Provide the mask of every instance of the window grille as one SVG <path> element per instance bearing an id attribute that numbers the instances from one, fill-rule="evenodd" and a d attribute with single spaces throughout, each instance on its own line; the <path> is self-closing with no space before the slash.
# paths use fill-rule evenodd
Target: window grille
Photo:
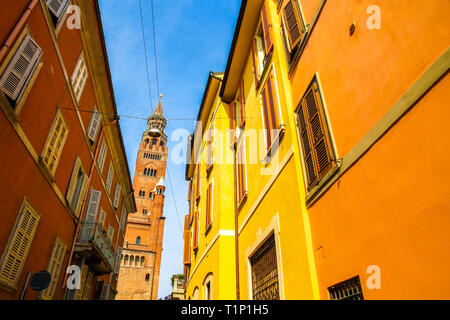
<path id="1" fill-rule="evenodd" d="M 364 300 L 359 276 L 355 277 L 337 284 L 332 286 L 328 288 L 331 300 Z"/>

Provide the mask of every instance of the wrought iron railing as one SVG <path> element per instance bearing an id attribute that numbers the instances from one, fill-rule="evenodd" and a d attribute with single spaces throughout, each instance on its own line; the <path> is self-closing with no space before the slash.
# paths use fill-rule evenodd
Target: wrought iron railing
<path id="1" fill-rule="evenodd" d="M 110 240 L 107 236 L 103 229 L 101 224 L 95 223 L 82 223 L 81 230 L 78 241 L 80 243 L 89 243 L 94 246 L 101 254 L 111 271 L 114 267 L 116 255 L 111 246 Z"/>

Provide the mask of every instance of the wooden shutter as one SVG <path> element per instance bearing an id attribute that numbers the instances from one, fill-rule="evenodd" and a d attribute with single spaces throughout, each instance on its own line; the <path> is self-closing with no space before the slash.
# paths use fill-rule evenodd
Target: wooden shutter
<path id="1" fill-rule="evenodd" d="M 272 49 L 273 47 L 273 43 L 272 38 L 270 32 L 271 25 L 269 20 L 270 14 L 268 10 L 267 3 L 268 2 L 264 3 L 261 12 L 261 18 L 263 30 L 265 46 L 265 54 L 268 55 Z"/>
<path id="2" fill-rule="evenodd" d="M 83 179 L 82 185 L 78 200 L 75 210 L 75 214 L 78 218 L 79 217 L 84 199 L 85 194 L 88 182 L 88 178 L 86 174 L 83 174 L 82 178 L 80 179 Z"/>
<path id="3" fill-rule="evenodd" d="M 42 153 L 42 159 L 44 163 L 51 173 L 54 174 L 56 170 L 59 159 L 68 134 L 68 130 L 65 122 L 60 111 L 58 111 L 48 137 Z"/>
<path id="4" fill-rule="evenodd" d="M 38 224 L 40 216 L 31 206 L 26 199 L 21 212 L 21 214 L 10 239 L 4 258 L 0 267 L 0 281 L 12 287 L 16 286 L 33 240 Z"/>
<path id="5" fill-rule="evenodd" d="M 194 214 L 194 219 L 193 236 L 193 248 L 194 250 L 198 248 L 198 238 L 199 220 L 199 213 L 197 209 Z"/>
<path id="6" fill-rule="evenodd" d="M 6 95 L 13 100 L 17 100 L 29 77 L 41 56 L 42 49 L 38 45 L 31 36 L 27 34 L 21 43 L 0 79 L 0 86 Z"/>
<path id="7" fill-rule="evenodd" d="M 241 79 L 239 94 L 240 120 L 240 126 L 242 129 L 245 123 L 245 98 L 244 81 L 245 80 Z"/>
<path id="8" fill-rule="evenodd" d="M 235 107 L 235 103 L 234 101 L 230 103 L 230 113 L 229 111 L 230 119 L 230 140 L 233 145 L 236 141 L 236 134 L 235 129 L 236 131 L 236 120 Z"/>
<path id="9" fill-rule="evenodd" d="M 72 76 L 71 81 L 78 103 L 80 99 L 84 89 L 88 76 L 87 67 L 85 63 L 84 56 L 83 52 L 82 52 L 75 68 Z"/>
<path id="10" fill-rule="evenodd" d="M 46 0 L 46 2 L 51 12 L 58 18 L 60 18 L 64 10 L 66 5 L 69 0 Z"/>
<path id="11" fill-rule="evenodd" d="M 289 41 L 289 45 L 291 50 L 299 43 L 303 36 L 304 32 L 300 15 L 297 5 L 296 0 L 289 0 L 283 9 L 283 18 L 287 33 Z"/>
<path id="12" fill-rule="evenodd" d="M 185 230 L 184 233 L 184 245 L 183 264 L 185 265 L 189 265 L 191 262 L 191 231 L 187 230 Z"/>
<path id="13" fill-rule="evenodd" d="M 116 254 L 116 259 L 115 263 L 114 272 L 116 274 L 118 274 L 120 269 L 120 264 L 122 253 L 122 247 L 118 247 Z"/>
<path id="14" fill-rule="evenodd" d="M 101 120 L 101 114 L 95 107 L 94 109 L 91 118 L 88 128 L 87 133 L 88 137 L 93 141 L 95 141 L 97 135 Z"/>
<path id="15" fill-rule="evenodd" d="M 83 296 L 84 288 L 85 290 L 86 278 L 87 278 L 89 269 L 87 265 L 83 264 L 82 268 L 81 269 L 80 284 L 80 288 L 77 290 L 75 299 L 77 300 L 81 300 Z"/>
<path id="16" fill-rule="evenodd" d="M 92 188 L 90 195 L 89 201 L 86 213 L 85 222 L 89 224 L 94 224 L 96 221 L 96 219 L 100 202 L 101 196 L 101 191 L 93 190 Z"/>
<path id="17" fill-rule="evenodd" d="M 114 232 L 114 228 L 111 226 L 109 226 L 108 229 L 107 236 L 111 243 L 113 242 Z"/>
<path id="18" fill-rule="evenodd" d="M 188 185 L 188 194 L 187 201 L 190 201 L 192 196 L 191 194 L 192 192 L 192 180 L 189 180 Z"/>
<path id="19" fill-rule="evenodd" d="M 238 190 L 237 195 L 238 195 L 237 204 L 239 205 L 242 201 L 244 198 L 247 191 L 246 188 L 245 165 L 246 167 L 245 160 L 245 145 L 243 141 L 238 148 L 236 156 L 237 158 L 236 168 L 237 172 L 237 186 Z"/>
<path id="20" fill-rule="evenodd" d="M 66 193 L 66 198 L 69 202 L 69 204 L 71 204 L 77 181 L 79 171 L 81 167 L 81 161 L 79 157 L 77 157 L 75 161 L 75 162 L 72 173 L 68 188 L 67 195 Z M 74 210 L 77 208 L 73 208 Z"/>
<path id="21" fill-rule="evenodd" d="M 255 84 L 255 88 L 258 87 L 259 79 L 259 75 L 258 62 L 256 54 L 257 50 L 256 49 L 256 38 L 253 38 L 252 45 L 252 57 L 254 76 Z"/>
<path id="22" fill-rule="evenodd" d="M 119 206 L 120 198 L 121 188 L 121 187 L 117 182 L 116 186 L 114 200 L 114 208 L 116 208 L 116 210 Z"/>
<path id="23" fill-rule="evenodd" d="M 317 83 L 314 81 L 301 102 L 298 114 L 304 161 L 306 169 L 309 190 L 313 188 L 328 171 L 332 167 L 331 154 L 331 148 L 325 120 L 323 113 L 323 107 Z"/>
<path id="24" fill-rule="evenodd" d="M 110 192 L 111 188 L 112 180 L 113 180 L 113 176 L 114 172 L 112 162 L 110 162 L 110 164 L 107 177 L 106 186 L 108 192 Z"/>
<path id="25" fill-rule="evenodd" d="M 212 184 L 211 182 L 208 186 L 207 193 L 206 207 L 206 211 L 205 218 L 206 218 L 205 223 L 205 229 L 207 229 L 211 223 L 212 209 Z"/>
<path id="26" fill-rule="evenodd" d="M 41 298 L 45 300 L 49 300 L 53 299 L 55 294 L 58 281 L 62 267 L 62 266 L 66 252 L 67 247 L 63 241 L 58 237 L 55 242 L 47 270 L 51 276 L 51 281 L 49 286 L 43 291 L 42 290 Z"/>
<path id="27" fill-rule="evenodd" d="M 184 228 L 183 230 L 185 231 L 190 229 L 189 226 L 190 220 L 189 215 L 185 215 L 184 224 Z"/>
<path id="28" fill-rule="evenodd" d="M 103 171 L 104 165 L 106 157 L 107 148 L 105 138 L 102 141 L 101 147 L 98 159 L 97 160 L 97 165 L 99 166 L 100 172 L 101 174 Z"/>
<path id="29" fill-rule="evenodd" d="M 197 166 L 196 179 L 196 199 L 199 199 L 200 197 L 200 193 L 201 175 L 201 164 L 200 162 Z"/>
<path id="30" fill-rule="evenodd" d="M 121 227 L 122 231 L 125 231 L 126 221 L 127 217 L 127 213 L 125 208 L 123 208 L 122 212 L 122 216 Z"/>
<path id="31" fill-rule="evenodd" d="M 264 128 L 266 131 L 267 151 L 269 151 L 279 132 L 280 124 L 280 120 L 278 107 L 277 100 L 275 100 L 276 95 L 275 88 L 273 73 L 270 73 L 268 77 L 265 85 L 261 92 L 262 103 L 263 107 Z"/>

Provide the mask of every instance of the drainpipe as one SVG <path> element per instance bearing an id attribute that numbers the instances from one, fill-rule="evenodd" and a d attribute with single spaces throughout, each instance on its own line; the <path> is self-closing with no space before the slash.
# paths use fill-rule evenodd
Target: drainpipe
<path id="1" fill-rule="evenodd" d="M 237 193 L 236 186 L 237 182 L 236 169 L 236 142 L 233 142 L 233 160 L 234 168 L 233 166 L 234 186 L 234 200 L 235 222 L 235 253 L 236 275 L 236 299 L 240 301 L 240 292 L 239 271 L 239 255 L 238 232 L 238 218 L 237 197 Z M 235 132 L 232 133 L 235 135 Z"/>
<path id="2" fill-rule="evenodd" d="M 158 242 L 159 230 L 159 226 L 161 218 L 160 216 L 158 219 L 157 231 L 156 235 L 155 248 L 155 254 L 153 268 L 152 277 L 151 290 L 151 294 L 150 299 L 153 300 L 153 295 L 154 279 L 156 263 L 157 255 Z"/>
<path id="3" fill-rule="evenodd" d="M 23 28 L 28 19 L 31 14 L 32 11 L 35 7 L 38 2 L 38 0 L 32 0 L 28 6 L 18 22 L 10 34 L 5 42 L 2 46 L 0 50 L 0 63 L 2 62 L 8 50 L 13 44 L 16 38 Z"/>
<path id="4" fill-rule="evenodd" d="M 68 266 L 70 266 L 72 262 L 73 256 L 74 251 L 77 239 L 80 231 L 81 223 L 84 219 L 84 214 L 88 196 L 89 196 L 89 192 L 88 192 L 91 181 L 92 175 L 99 152 L 100 142 L 102 139 L 105 127 L 116 123 L 117 119 L 102 127 L 96 148 L 94 158 L 91 164 L 86 188 L 86 192 L 84 197 L 83 204 L 81 210 L 79 219 L 78 219 L 76 231 L 73 240 L 71 250 L 69 255 Z M 62 289 L 65 287 L 68 275 L 66 271 L 62 285 Z"/>

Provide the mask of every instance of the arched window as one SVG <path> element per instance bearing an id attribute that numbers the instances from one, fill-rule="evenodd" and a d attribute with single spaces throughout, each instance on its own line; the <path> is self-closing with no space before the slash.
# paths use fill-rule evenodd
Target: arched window
<path id="1" fill-rule="evenodd" d="M 141 268 L 142 267 L 144 266 L 145 258 L 146 257 L 141 257 L 140 264 Z"/>
<path id="2" fill-rule="evenodd" d="M 135 266 L 139 266 L 140 258 L 138 255 L 135 259 Z"/>
<path id="3" fill-rule="evenodd" d="M 145 281 L 149 281 L 150 279 L 150 275 L 151 274 L 147 273 L 145 279 Z"/>
<path id="4" fill-rule="evenodd" d="M 204 288 L 204 299 L 207 300 L 212 300 L 213 298 L 212 292 L 213 288 L 212 289 L 213 281 L 213 274 L 211 273 L 209 273 L 206 277 L 203 284 Z"/>
<path id="5" fill-rule="evenodd" d="M 128 265 L 129 260 L 129 256 L 127 255 L 125 255 L 124 262 L 123 263 L 124 265 Z"/>
<path id="6" fill-rule="evenodd" d="M 136 240 L 136 244 L 140 245 L 141 241 L 141 237 L 139 235 Z"/>
<path id="7" fill-rule="evenodd" d="M 193 292 L 193 294 L 192 299 L 195 300 L 199 300 L 199 291 L 198 287 L 196 287 Z"/>
<path id="8" fill-rule="evenodd" d="M 129 265 L 132 266 L 134 265 L 134 256 L 132 256 L 134 255 L 130 256 L 130 261 Z"/>

